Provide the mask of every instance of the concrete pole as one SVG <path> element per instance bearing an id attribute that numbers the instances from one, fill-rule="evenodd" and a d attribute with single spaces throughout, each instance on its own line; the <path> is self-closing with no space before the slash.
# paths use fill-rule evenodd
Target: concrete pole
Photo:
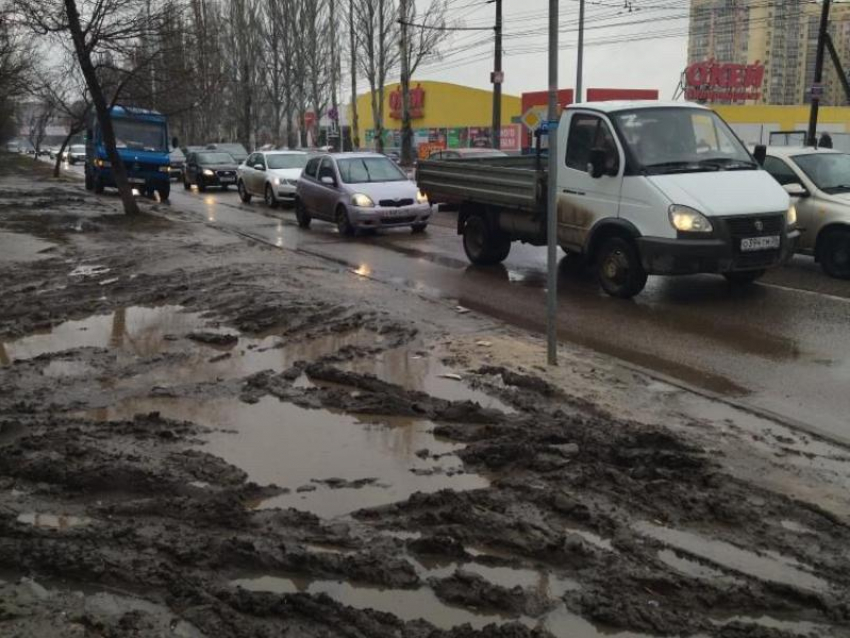
<path id="1" fill-rule="evenodd" d="M 830 0 L 824 0 L 823 4 L 816 55 L 814 81 L 814 85 L 822 86 L 824 60 L 825 54 L 826 41 L 828 37 L 828 31 L 830 4 Z M 817 96 L 812 93 L 811 98 L 811 107 L 806 146 L 817 146 L 817 140 L 816 133 L 818 118 L 820 96 Z"/>
<path id="2" fill-rule="evenodd" d="M 558 80 L 558 0 L 549 0 L 549 74 L 548 117 L 548 177 L 547 208 L 547 339 L 548 365 L 557 366 L 557 212 L 558 143 L 558 133 L 559 117 L 557 100 Z"/>
<path id="3" fill-rule="evenodd" d="M 496 11 L 495 28 L 495 47 L 493 83 L 492 132 L 492 147 L 498 150 L 501 146 L 500 140 L 501 124 L 501 106 L 502 84 L 501 80 L 502 66 L 502 0 L 495 0 Z"/>
<path id="4" fill-rule="evenodd" d="M 579 13 L 579 22 L 577 52 L 577 72 L 575 90 L 574 102 L 579 103 L 583 102 L 583 58 L 584 38 L 585 16 L 585 0 L 580 0 Z"/>

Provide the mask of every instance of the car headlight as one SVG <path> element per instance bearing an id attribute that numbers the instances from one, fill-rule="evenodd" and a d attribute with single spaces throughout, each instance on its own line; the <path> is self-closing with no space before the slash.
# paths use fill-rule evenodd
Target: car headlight
<path id="1" fill-rule="evenodd" d="M 424 204 L 428 203 L 428 196 L 421 192 L 421 190 L 417 190 L 416 199 L 417 203 L 422 204 Z"/>
<path id="2" fill-rule="evenodd" d="M 788 209 L 786 215 L 786 224 L 790 227 L 796 225 L 797 221 L 797 213 L 795 205 L 791 204 Z"/>
<path id="3" fill-rule="evenodd" d="M 205 176 L 213 176 L 214 174 L 214 172 L 210 169 L 205 169 L 204 168 L 203 173 Z"/>
<path id="4" fill-rule="evenodd" d="M 669 207 L 668 212 L 670 223 L 677 230 L 681 232 L 704 233 L 712 232 L 713 228 L 712 224 L 703 214 L 696 210 L 686 206 L 673 204 Z"/>
<path id="5" fill-rule="evenodd" d="M 277 177 L 274 177 L 272 180 L 273 185 L 278 186 L 281 184 L 281 179 Z"/>
<path id="6" fill-rule="evenodd" d="M 375 205 L 372 199 L 367 195 L 358 193 L 353 195 L 351 199 L 351 203 L 356 206 L 361 207 L 374 207 Z"/>

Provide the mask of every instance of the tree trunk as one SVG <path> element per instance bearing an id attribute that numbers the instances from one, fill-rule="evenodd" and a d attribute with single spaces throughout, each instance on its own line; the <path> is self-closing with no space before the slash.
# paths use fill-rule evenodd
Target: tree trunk
<path id="1" fill-rule="evenodd" d="M 411 166 L 413 162 L 413 134 L 410 111 L 410 77 L 409 52 L 410 48 L 407 22 L 409 13 L 407 6 L 408 0 L 401 0 L 400 6 L 401 22 L 401 74 L 400 79 L 402 103 L 401 154 L 401 161 L 403 166 Z"/>
<path id="2" fill-rule="evenodd" d="M 55 159 L 55 162 L 53 172 L 53 177 L 57 179 L 60 175 L 61 159 L 63 153 L 73 136 L 79 132 L 69 127 L 69 132 L 63 141 Z"/>
<path id="3" fill-rule="evenodd" d="M 91 59 L 90 52 L 85 40 L 85 34 L 81 26 L 80 17 L 76 4 L 76 0 L 64 0 L 70 32 L 84 78 L 88 87 L 96 113 L 113 174 L 123 206 L 125 214 L 132 215 L 139 214 L 139 209 L 128 180 L 126 170 L 117 150 L 114 130 L 108 105 Z"/>
<path id="4" fill-rule="evenodd" d="M 350 123 L 350 130 L 352 149 L 354 151 L 358 150 L 360 146 L 359 129 L 359 123 L 356 86 L 357 85 L 356 52 L 354 27 L 354 0 L 349 0 L 350 41 L 351 89 L 351 103 L 352 119 Z"/>

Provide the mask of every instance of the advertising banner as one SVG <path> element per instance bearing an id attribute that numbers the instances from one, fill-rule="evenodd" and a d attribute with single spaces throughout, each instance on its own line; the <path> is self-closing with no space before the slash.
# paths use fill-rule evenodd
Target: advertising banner
<path id="1" fill-rule="evenodd" d="M 506 151 L 518 151 L 521 149 L 520 130 L 521 125 L 515 124 L 504 126 L 500 128 L 500 149 Z"/>
<path id="2" fill-rule="evenodd" d="M 492 148 L 491 132 L 490 127 L 469 127 L 469 148 Z"/>

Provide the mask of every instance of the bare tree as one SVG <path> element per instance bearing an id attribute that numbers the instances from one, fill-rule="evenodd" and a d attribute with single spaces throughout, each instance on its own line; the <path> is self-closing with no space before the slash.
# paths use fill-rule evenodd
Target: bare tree
<path id="1" fill-rule="evenodd" d="M 351 84 L 351 101 L 352 119 L 349 125 L 351 138 L 352 150 L 356 150 L 360 147 L 359 130 L 359 123 L 357 99 L 357 52 L 355 32 L 356 26 L 354 6 L 356 0 L 349 0 L 349 12 L 348 16 L 349 36 L 349 68 Z"/>
<path id="2" fill-rule="evenodd" d="M 311 133 L 313 145 L 317 145 L 319 140 L 320 120 L 328 104 L 333 61 L 331 60 L 329 43 L 333 36 L 330 28 L 328 0 L 304 0 L 301 31 L 303 48 L 303 58 L 307 75 L 308 93 L 308 107 L 312 109 L 314 115 Z"/>
<path id="3" fill-rule="evenodd" d="M 139 209 L 127 178 L 126 170 L 117 151 L 115 133 L 110 113 L 111 103 L 102 83 L 101 60 L 115 61 L 127 58 L 138 43 L 156 32 L 164 17 L 163 13 L 148 13 L 138 0 L 15 0 L 15 6 L 35 33 L 56 38 L 63 45 L 69 37 L 93 104 L 118 191 L 126 214 L 138 214 Z M 168 10 L 173 11 L 175 5 L 169 3 Z"/>
<path id="4" fill-rule="evenodd" d="M 259 48 L 259 26 L 261 22 L 260 4 L 258 0 L 230 0 L 226 34 L 227 52 L 226 58 L 230 60 L 233 82 L 231 97 L 235 100 L 231 106 L 237 114 L 237 138 L 248 150 L 254 146 L 255 130 L 255 98 L 259 75 L 259 67 L 265 60 L 258 59 L 256 53 Z"/>
<path id="5" fill-rule="evenodd" d="M 400 0 L 399 11 L 399 22 L 401 26 L 401 68 L 400 81 L 402 104 L 401 157 L 402 163 L 409 166 L 413 161 L 413 134 L 411 118 L 410 91 L 411 79 L 421 63 L 428 58 L 437 56 L 439 46 L 446 38 L 449 33 L 446 29 L 447 0 L 432 0 L 428 8 L 420 14 L 417 10 L 415 0 Z"/>
<path id="6" fill-rule="evenodd" d="M 15 112 L 15 100 L 26 93 L 35 68 L 34 53 L 32 45 L 16 26 L 12 2 L 8 0 L 0 0 L 0 140 L 9 138 L 14 134 L 15 126 L 14 118 Z"/>
<path id="7" fill-rule="evenodd" d="M 41 96 L 41 99 L 36 103 L 32 105 L 27 122 L 27 138 L 34 148 L 35 154 L 34 159 L 37 159 L 41 150 L 41 146 L 47 134 L 47 127 L 53 119 L 55 111 L 55 105 L 52 100 L 48 97 Z"/>
<path id="8" fill-rule="evenodd" d="M 398 13 L 393 0 L 355 0 L 353 26 L 356 42 L 356 60 L 367 79 L 371 90 L 371 102 L 376 148 L 381 153 L 384 148 L 384 100 L 386 79 L 390 71 L 398 62 L 400 48 L 396 45 L 398 38 Z"/>

